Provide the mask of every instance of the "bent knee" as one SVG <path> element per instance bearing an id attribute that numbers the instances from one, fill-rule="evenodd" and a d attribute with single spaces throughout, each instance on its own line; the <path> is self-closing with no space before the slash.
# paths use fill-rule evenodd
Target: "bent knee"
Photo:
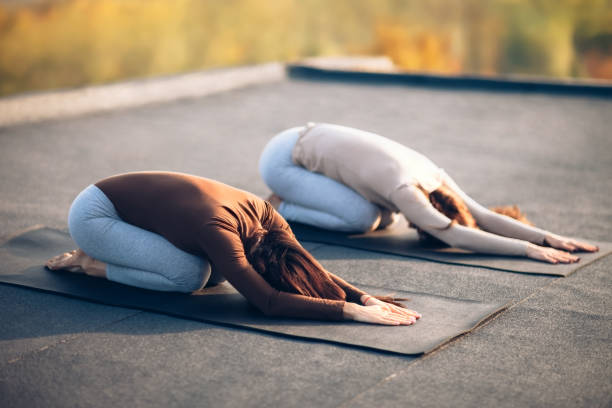
<path id="1" fill-rule="evenodd" d="M 362 205 L 345 212 L 342 217 L 347 226 L 347 231 L 362 232 L 366 232 L 375 229 L 380 221 L 381 212 L 374 204 L 368 203 L 366 205 Z"/>
<path id="2" fill-rule="evenodd" d="M 71 211 L 68 218 L 68 229 L 70 235 L 78 247 L 82 249 L 86 253 L 91 255 L 92 246 L 95 247 L 100 235 L 104 229 L 101 226 L 100 220 L 94 219 L 88 219 L 79 214 L 75 216 Z"/>
<path id="3" fill-rule="evenodd" d="M 261 159 L 259 163 L 259 172 L 262 179 L 267 186 L 272 189 L 275 184 L 278 177 L 282 172 L 281 169 L 277 162 L 270 160 L 265 160 Z"/>
<path id="4" fill-rule="evenodd" d="M 259 163 L 259 171 L 262 178 L 267 185 L 271 188 L 276 185 L 283 184 L 283 177 L 289 168 L 297 166 L 292 162 L 292 152 L 299 135 L 300 128 L 290 128 L 278 134 L 271 139 L 265 147 L 260 156 Z"/>
<path id="5" fill-rule="evenodd" d="M 175 286 L 175 290 L 179 292 L 189 293 L 200 289 L 205 286 L 211 275 L 211 268 L 210 263 L 206 262 L 204 264 L 196 268 L 186 268 L 174 278 L 171 280 Z"/>
<path id="6" fill-rule="evenodd" d="M 103 192 L 93 185 L 90 185 L 77 196 L 71 205 L 68 216 L 68 226 L 70 234 L 79 247 L 85 250 L 84 246 L 86 246 L 96 241 L 101 235 L 106 233 L 114 223 L 120 220 L 119 216 L 117 215 L 113 205 Z"/>
<path id="7" fill-rule="evenodd" d="M 293 176 L 295 170 L 298 166 L 293 163 L 290 158 L 267 158 L 262 156 L 262 157 L 259 163 L 259 172 L 262 179 L 269 188 L 278 193 L 299 181 L 299 179 Z"/>

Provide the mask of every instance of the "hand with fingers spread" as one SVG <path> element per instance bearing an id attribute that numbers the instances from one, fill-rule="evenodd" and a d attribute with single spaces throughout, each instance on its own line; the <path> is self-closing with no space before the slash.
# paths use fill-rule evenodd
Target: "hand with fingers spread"
<path id="1" fill-rule="evenodd" d="M 571 252 L 595 252 L 600 249 L 596 246 L 573 239 L 550 233 L 545 238 L 544 242 L 548 245 L 553 248 L 559 249 Z"/>
<path id="2" fill-rule="evenodd" d="M 409 316 L 413 317 L 417 319 L 421 318 L 421 314 L 415 311 L 386 302 L 379 299 L 370 295 L 363 295 L 360 300 L 364 306 L 372 306 L 377 305 L 391 312 L 400 314 L 401 315 Z"/>
<path id="3" fill-rule="evenodd" d="M 364 305 L 359 305 L 355 303 L 346 302 L 343 310 L 345 319 L 368 323 L 386 325 L 412 325 L 421 315 L 417 312 L 402 308 L 379 300 L 369 295 L 364 295 L 361 300 Z"/>
<path id="4" fill-rule="evenodd" d="M 537 260 L 548 262 L 553 264 L 562 263 L 573 263 L 578 262 L 580 258 L 565 251 L 553 248 L 540 246 L 530 243 L 527 247 L 527 257 Z"/>

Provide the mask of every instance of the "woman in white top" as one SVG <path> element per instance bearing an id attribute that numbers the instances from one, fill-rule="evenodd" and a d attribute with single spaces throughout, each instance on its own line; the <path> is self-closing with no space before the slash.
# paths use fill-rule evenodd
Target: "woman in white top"
<path id="1" fill-rule="evenodd" d="M 276 195 L 271 200 L 286 219 L 332 230 L 362 232 L 388 226 L 397 212 L 401 212 L 421 233 L 428 234 L 451 246 L 483 253 L 523 256 L 552 263 L 569 263 L 579 261 L 578 257 L 569 253 L 577 251 L 598 251 L 595 246 L 551 233 L 489 210 L 467 196 L 445 172 L 420 153 L 382 136 L 352 128 L 328 124 L 309 124 L 305 127 L 291 128 L 277 135 L 267 144 L 260 159 L 260 172 L 265 182 Z"/>

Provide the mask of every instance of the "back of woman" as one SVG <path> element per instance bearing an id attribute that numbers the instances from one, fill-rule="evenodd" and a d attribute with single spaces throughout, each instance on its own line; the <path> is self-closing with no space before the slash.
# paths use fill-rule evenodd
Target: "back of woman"
<path id="1" fill-rule="evenodd" d="M 293 151 L 293 161 L 310 171 L 322 174 L 350 187 L 372 202 L 385 207 L 390 205 L 389 195 L 400 186 L 406 184 L 419 185 L 428 192 L 435 191 L 441 184 L 440 169 L 425 156 L 401 144 L 379 135 L 361 130 L 330 124 L 309 124 L 304 130 L 297 142 Z"/>
<path id="2" fill-rule="evenodd" d="M 123 221 L 163 236 L 179 248 L 192 253 L 201 253 L 202 248 L 198 240 L 204 227 L 212 221 L 225 221 L 226 228 L 239 230 L 245 238 L 256 228 L 261 227 L 260 220 L 267 211 L 261 200 L 250 193 L 207 178 L 172 172 L 139 172 L 116 175 L 102 180 L 94 184 L 110 199 Z"/>

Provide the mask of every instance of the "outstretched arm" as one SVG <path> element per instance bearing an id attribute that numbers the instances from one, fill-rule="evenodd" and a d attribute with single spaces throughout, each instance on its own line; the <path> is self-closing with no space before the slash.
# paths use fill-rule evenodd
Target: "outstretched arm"
<path id="1" fill-rule="evenodd" d="M 577 251 L 585 251 L 590 252 L 597 251 L 598 247 L 569 238 L 557 235 L 550 232 L 518 221 L 512 218 L 492 211 L 481 205 L 465 193 L 461 189 L 450 176 L 443 172 L 443 182 L 461 197 L 476 220 L 480 228 L 484 230 L 495 234 L 527 241 L 539 245 L 549 245 L 554 248 L 560 249 L 572 252 Z"/>
<path id="2" fill-rule="evenodd" d="M 355 303 L 336 300 L 315 298 L 277 290 L 268 284 L 251 266 L 245 256 L 242 243 L 238 235 L 234 232 L 209 226 L 203 228 L 200 240 L 202 247 L 209 255 L 213 268 L 219 270 L 234 287 L 252 304 L 265 314 L 271 316 L 279 316 L 326 320 L 352 320 L 377 324 L 394 325 L 404 325 L 414 323 L 414 318 L 405 314 L 400 314 L 378 306 L 362 306 Z"/>
<path id="3" fill-rule="evenodd" d="M 313 258 L 318 267 L 325 271 L 333 282 L 342 288 L 346 295 L 346 300 L 343 304 L 342 309 L 342 315 L 345 320 L 351 320 L 374 324 L 395 325 L 409 325 L 414 323 L 421 315 L 417 312 L 396 306 L 379 300 L 347 282 L 341 278 L 325 269 L 317 260 Z M 271 215 L 272 223 L 275 227 L 292 230 L 285 219 L 277 212 L 273 210 Z"/>
<path id="4" fill-rule="evenodd" d="M 451 220 L 443 214 L 436 210 L 422 192 L 416 186 L 406 186 L 397 190 L 392 194 L 391 199 L 409 221 L 430 234 L 451 246 L 476 252 L 503 255 L 525 256 L 535 259 L 554 263 L 561 262 L 565 263 L 578 261 L 578 258 L 565 252 L 535 245 L 525 240 L 501 236 L 496 234 L 455 224 L 451 224 Z"/>

